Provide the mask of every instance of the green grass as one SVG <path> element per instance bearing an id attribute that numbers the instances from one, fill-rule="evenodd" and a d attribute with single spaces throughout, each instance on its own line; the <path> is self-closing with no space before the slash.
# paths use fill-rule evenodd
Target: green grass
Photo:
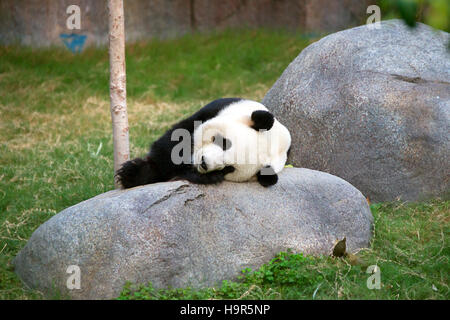
<path id="1" fill-rule="evenodd" d="M 113 188 L 113 167 L 108 85 L 108 55 L 105 49 L 89 48 L 79 55 L 73 55 L 63 48 L 39 50 L 0 46 L 0 299 L 41 299 L 41 293 L 24 288 L 12 269 L 10 262 L 38 226 L 63 209 Z M 173 123 L 213 99 L 224 96 L 240 96 L 260 100 L 285 68 L 311 40 L 298 34 L 268 31 L 242 31 L 236 32 L 229 31 L 207 35 L 190 35 L 180 39 L 127 45 L 127 85 L 131 151 L 133 157 L 146 153 L 150 143 L 160 135 Z M 293 274 L 294 283 L 283 282 L 283 270 L 271 278 L 250 273 L 241 282 L 228 282 L 221 288 L 200 290 L 182 289 L 164 292 L 144 288 L 135 290 L 130 286 L 121 298 L 140 296 L 151 298 L 240 298 L 310 298 L 321 282 L 314 298 L 448 298 L 448 242 L 449 202 L 437 201 L 412 205 L 391 204 L 376 206 L 376 232 L 372 248 L 362 253 L 366 259 L 376 262 L 381 267 L 384 286 L 381 290 L 369 291 L 365 285 L 366 274 L 357 267 L 351 268 L 345 261 L 322 258 L 288 257 L 286 273 Z M 272 265 L 263 270 L 276 271 Z"/>

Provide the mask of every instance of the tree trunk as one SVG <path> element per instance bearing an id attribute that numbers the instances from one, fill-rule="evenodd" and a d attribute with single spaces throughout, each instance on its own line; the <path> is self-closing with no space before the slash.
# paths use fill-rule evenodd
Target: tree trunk
<path id="1" fill-rule="evenodd" d="M 125 58 L 125 43 L 124 20 L 123 0 L 108 0 L 109 20 L 109 49 L 110 71 L 110 108 L 112 121 L 114 152 L 114 172 L 116 173 L 122 164 L 129 159 L 129 132 L 126 99 L 126 81 Z M 115 188 L 119 187 L 115 180 Z"/>

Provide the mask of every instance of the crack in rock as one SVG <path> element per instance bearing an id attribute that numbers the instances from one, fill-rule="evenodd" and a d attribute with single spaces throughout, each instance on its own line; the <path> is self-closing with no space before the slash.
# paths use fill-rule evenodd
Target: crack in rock
<path id="1" fill-rule="evenodd" d="M 203 193 L 201 193 L 195 196 L 196 197 L 189 198 L 184 201 L 184 205 L 185 205 L 189 202 L 197 200 L 197 199 L 205 197 L 205 194 Z"/>
<path id="2" fill-rule="evenodd" d="M 180 194 L 185 193 L 185 189 L 189 188 L 189 186 L 188 184 L 184 184 L 174 189 L 170 190 L 170 192 L 154 202 L 144 210 L 143 209 L 142 214 L 146 213 L 149 210 L 156 205 L 157 205 L 167 200 L 171 197 L 176 194 Z"/>
<path id="3" fill-rule="evenodd" d="M 430 80 L 424 79 L 420 77 L 410 77 L 402 75 L 394 74 L 389 74 L 392 76 L 396 79 L 399 80 L 411 83 L 412 83 L 420 84 L 429 83 L 450 84 L 450 83 L 443 81 L 434 80 Z"/>

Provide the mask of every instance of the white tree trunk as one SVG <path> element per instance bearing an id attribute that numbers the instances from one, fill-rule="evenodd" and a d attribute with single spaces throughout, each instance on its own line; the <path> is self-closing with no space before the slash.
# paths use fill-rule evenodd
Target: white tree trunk
<path id="1" fill-rule="evenodd" d="M 124 20 L 123 0 L 108 0 L 109 20 L 109 49 L 110 71 L 110 108 L 112 121 L 114 152 L 114 172 L 116 173 L 122 164 L 129 159 L 129 133 L 126 97 L 126 80 L 125 57 L 125 43 Z M 117 182 L 114 183 L 118 187 Z"/>

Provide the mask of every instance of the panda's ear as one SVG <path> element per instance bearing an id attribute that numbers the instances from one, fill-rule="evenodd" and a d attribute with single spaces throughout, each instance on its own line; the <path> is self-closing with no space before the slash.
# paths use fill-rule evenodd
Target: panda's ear
<path id="1" fill-rule="evenodd" d="M 278 176 L 275 172 L 273 168 L 270 166 L 264 166 L 257 174 L 257 179 L 260 184 L 265 187 L 267 187 L 276 184 L 278 180 Z"/>
<path id="2" fill-rule="evenodd" d="M 270 112 L 263 110 L 256 110 L 251 114 L 251 118 L 252 122 L 251 127 L 252 128 L 258 131 L 261 130 L 270 130 L 272 127 L 274 123 L 274 117 Z"/>

